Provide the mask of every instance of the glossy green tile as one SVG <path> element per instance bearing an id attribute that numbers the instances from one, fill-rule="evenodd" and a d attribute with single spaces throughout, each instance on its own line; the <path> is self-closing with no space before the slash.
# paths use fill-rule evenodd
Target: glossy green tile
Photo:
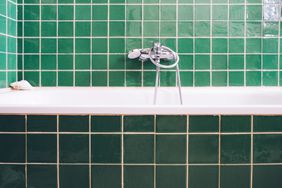
<path id="1" fill-rule="evenodd" d="M 216 38 L 212 40 L 212 52 L 217 53 L 226 53 L 227 51 L 227 39 L 225 38 Z"/>
<path id="2" fill-rule="evenodd" d="M 217 163 L 218 161 L 218 139 L 219 139 L 217 135 L 190 135 L 189 138 L 189 162 L 192 163 Z"/>
<path id="3" fill-rule="evenodd" d="M 92 187 L 99 188 L 113 188 L 113 187 L 117 188 L 121 188 L 121 166 L 119 165 L 111 166 L 113 165 L 92 165 L 91 171 L 92 183 Z"/>
<path id="4" fill-rule="evenodd" d="M 186 136 L 184 135 L 157 135 L 156 142 L 156 162 L 159 164 L 181 164 L 179 163 L 185 164 L 186 162 L 186 147 L 187 149 Z"/>
<path id="5" fill-rule="evenodd" d="M 153 188 L 154 186 L 154 171 L 153 166 L 135 166 L 131 165 L 129 166 L 125 166 L 124 169 L 124 187 L 127 188 L 142 188 L 144 187 L 149 188 Z"/>
<path id="6" fill-rule="evenodd" d="M 76 78 L 75 76 L 75 85 L 78 86 L 90 86 L 90 71 L 84 72 L 86 71 L 76 71 L 75 74 Z"/>
<path id="7" fill-rule="evenodd" d="M 263 55 L 263 69 L 277 69 L 278 67 L 278 56 L 276 55 Z"/>
<path id="8" fill-rule="evenodd" d="M 244 86 L 244 72 L 240 71 L 239 72 L 231 71 L 229 73 L 229 86 Z"/>
<path id="9" fill-rule="evenodd" d="M 153 163 L 154 161 L 154 136 L 152 135 L 125 135 L 124 138 L 124 163 L 135 163 L 133 164 L 142 163 Z"/>
<path id="10" fill-rule="evenodd" d="M 111 5 L 110 8 L 110 19 L 113 20 L 124 20 L 125 18 L 125 10 L 124 12 L 125 7 L 121 5 Z"/>
<path id="11" fill-rule="evenodd" d="M 282 131 L 282 117 L 280 116 L 254 116 L 254 131 L 257 132 L 277 132 Z"/>
<path id="12" fill-rule="evenodd" d="M 159 188 L 168 188 L 172 187 L 185 188 L 186 186 L 186 167 L 184 166 L 157 166 L 156 173 L 156 187 Z"/>
<path id="13" fill-rule="evenodd" d="M 129 132 L 153 132 L 154 130 L 154 116 L 148 115 L 144 115 L 146 116 L 139 115 L 141 116 L 124 116 L 124 131 Z"/>
<path id="14" fill-rule="evenodd" d="M 199 188 L 206 187 L 213 188 L 217 188 L 219 183 L 218 180 L 218 166 L 189 166 L 189 188 Z"/>
<path id="15" fill-rule="evenodd" d="M 45 188 L 56 187 L 57 185 L 57 166 L 55 165 L 28 165 L 27 168 L 27 183 L 28 187 L 36 187 Z M 48 181 L 46 181 L 46 179 L 48 176 Z"/>
<path id="16" fill-rule="evenodd" d="M 0 162 L 6 163 L 4 162 L 15 163 L 24 163 L 25 161 L 25 135 L 19 134 L 16 135 L 12 134 L 1 134 L 0 137 L 0 150 L 2 154 L 0 156 Z"/>
<path id="17" fill-rule="evenodd" d="M 219 116 L 196 116 L 192 115 L 194 116 L 189 116 L 189 132 L 218 132 L 219 128 Z"/>
<path id="18" fill-rule="evenodd" d="M 122 71 L 110 71 L 109 74 L 109 85 L 112 86 L 123 86 L 125 85 L 124 74 L 126 74 Z"/>
<path id="19" fill-rule="evenodd" d="M 222 135 L 221 138 L 221 162 L 226 164 L 229 163 L 246 163 L 250 162 L 251 144 L 251 139 L 250 135 Z"/>
<path id="20" fill-rule="evenodd" d="M 248 71 L 246 74 L 246 85 L 249 86 L 260 86 L 261 84 L 261 72 L 257 71 Z"/>
<path id="21" fill-rule="evenodd" d="M 59 137 L 60 162 L 63 163 L 88 163 L 89 161 L 89 136 L 87 135 L 69 134 L 61 134 Z"/>
<path id="22" fill-rule="evenodd" d="M 88 132 L 89 130 L 89 116 L 85 116 L 87 115 L 83 116 L 59 116 L 59 131 L 62 132 Z"/>
<path id="23" fill-rule="evenodd" d="M 261 20 L 262 18 L 262 6 L 260 5 L 248 5 L 246 8 L 246 12 L 247 10 L 246 14 L 247 14 L 246 16 L 247 20 Z"/>
<path id="24" fill-rule="evenodd" d="M 129 71 L 131 72 L 126 72 L 126 86 L 140 87 L 142 84 L 142 72 L 140 71 Z"/>
<path id="25" fill-rule="evenodd" d="M 198 53 L 209 53 L 210 51 L 210 40 L 206 38 L 198 38 L 200 39 L 195 39 L 195 52 Z"/>
<path id="26" fill-rule="evenodd" d="M 73 20 L 74 18 L 74 6 L 68 5 L 59 5 L 58 8 L 58 20 Z"/>
<path id="27" fill-rule="evenodd" d="M 69 70 L 73 69 L 74 64 L 73 61 L 73 55 L 58 55 L 58 69 L 61 70 Z"/>
<path id="28" fill-rule="evenodd" d="M 162 115 L 164 116 L 158 115 L 156 118 L 156 128 L 157 132 L 186 132 L 187 130 L 187 125 L 186 127 L 187 121 L 187 117 L 185 116 L 168 116 Z"/>
<path id="29" fill-rule="evenodd" d="M 255 164 L 254 168 L 253 177 L 253 186 L 256 188 L 260 188 L 269 187 L 274 188 L 278 186 L 279 188 L 282 184 L 280 177 L 282 176 L 281 171 L 282 173 L 282 166 L 280 165 L 274 165 L 260 166 L 256 166 Z"/>
<path id="30" fill-rule="evenodd" d="M 254 162 L 257 163 L 280 163 L 282 160 L 280 156 L 281 156 L 282 148 L 282 136 L 280 135 L 269 134 L 267 135 L 254 135 Z"/>
<path id="31" fill-rule="evenodd" d="M 96 5 L 92 6 L 92 19 L 95 20 L 107 20 L 107 16 L 108 10 L 106 5 Z"/>
<path id="32" fill-rule="evenodd" d="M 210 34 L 210 22 L 208 21 L 197 21 L 197 23 L 196 21 L 194 25 L 195 29 L 195 35 L 198 36 L 209 36 Z"/>
<path id="33" fill-rule="evenodd" d="M 206 5 L 196 5 L 195 8 L 195 19 L 198 20 L 209 20 L 210 18 L 210 6 Z"/>
<path id="34" fill-rule="evenodd" d="M 43 116 L 39 115 L 30 115 L 28 116 L 27 117 L 27 131 L 34 132 L 56 132 L 57 130 L 57 117 L 54 115 L 47 115 Z"/>
<path id="35" fill-rule="evenodd" d="M 127 18 L 125 19 L 130 20 L 141 20 L 142 18 L 142 8 L 141 6 L 133 5 L 128 5 L 126 8 L 127 13 L 126 11 Z"/>
<path id="36" fill-rule="evenodd" d="M 72 39 L 61 38 L 59 39 L 58 40 L 58 49 L 59 53 L 72 53 L 73 51 L 73 46 L 74 40 Z"/>
<path id="37" fill-rule="evenodd" d="M 90 22 L 76 22 L 75 24 L 76 32 L 75 30 L 75 35 L 79 37 L 86 36 L 90 36 L 91 24 Z"/>
<path id="38" fill-rule="evenodd" d="M 107 56 L 105 55 L 93 55 L 92 58 L 92 69 L 107 69 Z"/>
<path id="39" fill-rule="evenodd" d="M 246 55 L 246 68 L 249 69 L 260 69 L 261 67 L 262 62 L 262 58 L 261 55 Z"/>
<path id="40" fill-rule="evenodd" d="M 96 71 L 92 72 L 92 86 L 107 86 L 107 72 L 105 71 Z"/>
<path id="41" fill-rule="evenodd" d="M 208 72 L 202 72 L 198 71 L 200 72 L 195 72 L 195 86 L 201 86 L 199 87 L 205 86 L 209 86 L 210 84 L 210 73 Z"/>
<path id="42" fill-rule="evenodd" d="M 250 132 L 251 128 L 251 117 L 249 116 L 222 116 L 221 119 L 221 132 Z"/>
<path id="43" fill-rule="evenodd" d="M 38 71 L 34 71 L 30 72 L 25 71 L 24 74 L 24 79 L 28 81 L 32 86 L 39 86 L 39 73 Z"/>
<path id="44" fill-rule="evenodd" d="M 52 135 L 46 134 L 42 135 L 38 134 L 31 134 L 27 136 L 27 160 L 28 162 L 45 163 L 55 163 L 57 159 L 57 139 L 56 135 Z"/>
<path id="45" fill-rule="evenodd" d="M 87 5 L 75 5 L 75 19 L 78 20 L 90 20 L 91 18 L 91 6 Z"/>
<path id="46" fill-rule="evenodd" d="M 24 20 L 39 20 L 40 14 L 40 10 L 39 5 L 25 5 L 24 8 Z"/>
<path id="47" fill-rule="evenodd" d="M 250 175 L 251 171 L 250 170 L 250 166 L 222 166 L 221 168 L 220 183 L 221 187 L 224 188 L 235 188 L 239 187 L 244 188 L 249 188 L 250 186 Z"/>
<path id="48" fill-rule="evenodd" d="M 277 71 L 273 72 L 275 71 L 266 71 L 264 72 L 263 73 L 263 85 L 266 86 L 278 86 L 278 73 Z"/>
<path id="49" fill-rule="evenodd" d="M 25 166 L 23 165 L 13 165 L 3 164 L 1 165 L 0 166 L 0 177 L 1 181 L 0 186 L 8 187 L 19 188 L 25 187 Z M 11 178 L 6 178 L 8 177 L 13 177 Z"/>
<path id="50" fill-rule="evenodd" d="M 93 38 L 92 41 L 92 52 L 97 53 L 105 53 L 107 52 L 108 44 L 108 40 L 105 38 Z"/>
<path id="51" fill-rule="evenodd" d="M 57 6 L 53 5 L 41 5 L 41 20 L 56 20 L 57 12 Z"/>
<path id="52" fill-rule="evenodd" d="M 48 36 L 56 36 L 57 29 L 57 25 L 56 22 L 41 22 L 41 36 L 47 37 Z"/>
<path id="53" fill-rule="evenodd" d="M 247 38 L 246 41 L 246 49 L 247 53 L 260 53 L 261 51 L 261 39 L 257 38 Z"/>
<path id="54" fill-rule="evenodd" d="M 92 162 L 97 163 L 120 163 L 121 161 L 121 136 L 119 135 L 92 135 L 91 140 L 92 138 L 91 146 L 92 158 Z"/>
<path id="55" fill-rule="evenodd" d="M 56 39 L 41 39 L 41 52 L 44 53 L 56 53 L 57 42 Z"/>
<path id="56" fill-rule="evenodd" d="M 245 14 L 245 7 L 240 5 L 230 5 L 229 16 L 230 20 L 244 20 Z"/>
<path id="57" fill-rule="evenodd" d="M 56 80 L 57 80 L 56 76 L 56 72 L 54 71 L 45 71 L 47 72 L 42 72 L 41 75 L 41 85 L 44 86 L 50 87 L 52 86 L 56 86 Z"/>
<path id="58" fill-rule="evenodd" d="M 61 165 L 60 168 L 60 187 L 65 188 L 86 187 L 84 188 L 89 187 L 89 166 L 87 165 L 84 166 L 80 165 Z"/>
<path id="59" fill-rule="evenodd" d="M 90 40 L 92 39 L 84 38 L 76 38 L 75 41 L 75 52 L 78 53 L 90 53 L 90 47 L 91 49 Z"/>
<path id="60" fill-rule="evenodd" d="M 25 130 L 25 116 L 21 115 L 0 115 L 0 132 L 24 132 Z"/>
<path id="61" fill-rule="evenodd" d="M 266 53 L 277 53 L 278 51 L 278 39 L 276 38 L 264 38 L 263 43 L 263 52 Z"/>
<path id="62" fill-rule="evenodd" d="M 92 132 L 120 132 L 121 130 L 121 116 L 91 116 L 91 128 Z"/>
<path id="63" fill-rule="evenodd" d="M 24 27 L 24 32 L 25 36 L 37 36 L 38 38 L 39 34 L 39 22 L 25 22 Z"/>
<path id="64" fill-rule="evenodd" d="M 58 36 L 73 36 L 73 22 L 58 22 Z M 43 27 L 42 30 L 43 32 Z"/>

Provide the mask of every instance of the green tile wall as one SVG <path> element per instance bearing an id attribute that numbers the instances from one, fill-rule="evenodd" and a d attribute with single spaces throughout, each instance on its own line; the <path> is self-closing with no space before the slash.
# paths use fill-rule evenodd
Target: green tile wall
<path id="1" fill-rule="evenodd" d="M 2 88 L 7 87 L 9 83 L 15 81 L 17 78 L 17 5 L 15 1 L 9 0 L 1 0 L 0 5 L 0 88 Z"/>
<path id="2" fill-rule="evenodd" d="M 237 116 L 216 115 L 212 116 L 179 115 L 175 116 L 163 115 L 115 115 L 109 116 L 87 115 L 82 116 L 70 115 L 0 115 L 0 187 L 26 188 L 33 187 L 90 188 L 173 188 L 200 188 L 204 187 L 219 188 L 273 188 L 282 187 L 282 160 L 281 156 L 282 150 L 282 116 L 249 116 L 245 115 Z"/>
<path id="3" fill-rule="evenodd" d="M 180 63 L 182 83 L 184 86 L 282 86 L 280 67 L 280 33 L 280 0 L 274 0 L 137 0 L 24 0 L 18 4 L 19 17 L 19 42 L 18 46 L 19 56 L 18 65 L 20 69 L 19 77 L 29 80 L 33 85 L 43 86 L 154 86 L 155 67 L 149 62 L 142 63 L 127 59 L 127 51 L 136 48 L 151 47 L 153 41 L 158 41 L 170 47 L 179 53 L 181 59 Z M 174 70 L 161 70 L 161 86 L 175 86 L 176 75 Z"/>

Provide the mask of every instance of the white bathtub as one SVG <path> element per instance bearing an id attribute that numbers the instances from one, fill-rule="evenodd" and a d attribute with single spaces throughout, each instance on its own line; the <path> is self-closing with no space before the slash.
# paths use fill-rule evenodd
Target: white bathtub
<path id="1" fill-rule="evenodd" d="M 265 88 L 242 88 L 238 87 L 234 88 L 183 88 L 183 105 L 179 105 L 178 93 L 176 88 L 160 88 L 158 96 L 157 105 L 153 105 L 153 100 L 154 88 L 83 88 L 59 87 L 57 88 L 37 88 L 27 91 L 13 91 L 9 89 L 4 89 L 0 90 L 0 114 L 130 114 L 209 114 L 213 115 L 218 114 L 263 114 L 267 115 L 282 114 L 282 88 L 277 87 L 273 88 L 269 87 Z"/>

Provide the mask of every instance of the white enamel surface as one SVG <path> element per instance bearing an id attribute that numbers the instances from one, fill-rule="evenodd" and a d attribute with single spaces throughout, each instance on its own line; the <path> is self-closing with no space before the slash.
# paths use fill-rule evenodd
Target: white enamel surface
<path id="1" fill-rule="evenodd" d="M 22 91 L 13 91 L 9 89 L 4 89 L 0 90 L 0 113 L 3 114 L 212 114 L 282 114 L 282 88 L 277 87 L 273 88 L 269 87 L 263 88 L 237 87 L 239 88 L 183 88 L 183 105 L 179 105 L 179 101 L 177 88 L 160 88 L 158 94 L 157 105 L 153 105 L 153 96 L 154 88 L 83 88 L 59 87 L 57 88 L 36 88 L 32 90 Z"/>

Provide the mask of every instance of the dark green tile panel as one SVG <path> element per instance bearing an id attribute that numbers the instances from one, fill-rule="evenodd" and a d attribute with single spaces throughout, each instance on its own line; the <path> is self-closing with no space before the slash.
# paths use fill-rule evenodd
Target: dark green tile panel
<path id="1" fill-rule="evenodd" d="M 95 188 L 121 188 L 121 166 L 119 165 L 111 166 L 113 165 L 92 165 L 91 172 L 92 170 L 92 187 Z"/>
<path id="2" fill-rule="evenodd" d="M 56 135 L 52 135 L 46 134 L 47 135 L 39 134 L 29 134 L 27 138 L 27 160 L 28 162 L 32 162 L 41 163 L 39 162 L 48 163 L 53 163 L 57 161 L 57 137 Z"/>
<path id="3" fill-rule="evenodd" d="M 281 165 L 277 165 L 259 166 L 255 165 L 254 167 L 253 178 L 253 187 L 255 188 L 259 188 L 272 187 L 270 188 L 281 187 L 282 185 L 281 177 L 282 175 L 282 167 Z"/>
<path id="4" fill-rule="evenodd" d="M 221 132 L 250 132 L 251 128 L 251 117 L 249 116 L 222 116 L 221 119 Z"/>
<path id="5" fill-rule="evenodd" d="M 60 187 L 63 188 L 77 188 L 75 187 L 88 188 L 89 186 L 89 166 L 87 165 L 61 165 L 60 168 Z"/>
<path id="6" fill-rule="evenodd" d="M 124 187 L 127 188 L 142 188 L 144 187 L 149 188 L 153 188 L 154 186 L 154 170 L 153 166 L 137 166 L 131 165 L 133 166 L 125 166 L 124 169 Z"/>
<path id="7" fill-rule="evenodd" d="M 169 132 L 186 132 L 187 130 L 187 116 L 162 116 L 158 115 L 156 118 L 156 128 L 157 132 L 164 132 L 162 133 Z"/>
<path id="8" fill-rule="evenodd" d="M 0 115 L 0 132 L 24 132 L 25 130 L 25 116 L 15 115 Z"/>
<path id="9" fill-rule="evenodd" d="M 25 135 L 23 134 L 0 134 L 0 151 L 1 153 L 0 158 L 0 162 L 19 163 L 24 163 L 25 161 Z"/>
<path id="10" fill-rule="evenodd" d="M 265 135 L 254 135 L 254 162 L 257 163 L 281 163 L 282 161 L 282 135 L 280 134 L 277 135 L 273 134 L 269 134 Z"/>
<path id="11" fill-rule="evenodd" d="M 89 116 L 60 116 L 59 119 L 59 128 L 60 132 L 88 132 L 89 130 Z"/>
<path id="12" fill-rule="evenodd" d="M 92 132 L 120 132 L 121 130 L 121 116 L 92 116 L 91 119 L 91 126 Z"/>
<path id="13" fill-rule="evenodd" d="M 27 117 L 27 130 L 31 132 L 56 132 L 57 130 L 57 116 L 51 115 L 53 116 L 46 116 L 34 115 L 30 115 L 28 116 Z"/>
<path id="14" fill-rule="evenodd" d="M 154 130 L 154 116 L 150 115 L 145 115 L 147 116 L 124 116 L 124 131 L 127 132 L 153 132 Z"/>
<path id="15" fill-rule="evenodd" d="M 257 132 L 277 132 L 282 131 L 282 116 L 254 116 L 254 131 Z"/>
<path id="16" fill-rule="evenodd" d="M 6 187 L 21 188 L 25 186 L 25 166 L 23 165 L 14 165 L 2 164 L 4 165 L 0 165 L 0 187 Z"/>
<path id="17" fill-rule="evenodd" d="M 250 162 L 251 148 L 251 136 L 249 135 L 221 135 L 221 163 L 225 164 L 236 163 L 248 163 Z"/>
<path id="18" fill-rule="evenodd" d="M 60 162 L 63 163 L 88 163 L 89 161 L 89 136 L 87 135 L 68 134 L 64 135 L 60 135 L 59 140 L 60 158 Z"/>
<path id="19" fill-rule="evenodd" d="M 125 135 L 124 138 L 124 163 L 153 163 L 154 161 L 154 136 L 152 135 Z"/>
<path id="20" fill-rule="evenodd" d="M 27 168 L 27 186 L 30 187 L 35 187 L 46 188 L 57 187 L 57 166 L 55 165 L 28 165 Z M 48 178 L 48 181 L 46 181 L 46 178 Z"/>
<path id="21" fill-rule="evenodd" d="M 244 188 L 250 188 L 250 181 L 251 173 L 250 166 L 221 166 L 221 171 L 220 182 L 221 188 L 239 188 L 237 187 Z"/>
<path id="22" fill-rule="evenodd" d="M 218 132 L 219 128 L 219 116 L 189 116 L 189 132 Z"/>
<path id="23" fill-rule="evenodd" d="M 173 188 L 171 187 L 185 188 L 186 186 L 186 167 L 184 166 L 157 166 L 156 173 L 156 187 L 159 188 Z"/>
<path id="24" fill-rule="evenodd" d="M 218 163 L 218 147 L 219 139 L 217 135 L 190 135 L 189 138 L 189 163 Z"/>
<path id="25" fill-rule="evenodd" d="M 92 157 L 92 162 L 97 163 L 120 163 L 121 161 L 121 135 L 92 135 L 91 147 Z"/>
<path id="26" fill-rule="evenodd" d="M 217 188 L 218 186 L 218 166 L 189 166 L 189 188 L 204 188 L 202 187 Z"/>

